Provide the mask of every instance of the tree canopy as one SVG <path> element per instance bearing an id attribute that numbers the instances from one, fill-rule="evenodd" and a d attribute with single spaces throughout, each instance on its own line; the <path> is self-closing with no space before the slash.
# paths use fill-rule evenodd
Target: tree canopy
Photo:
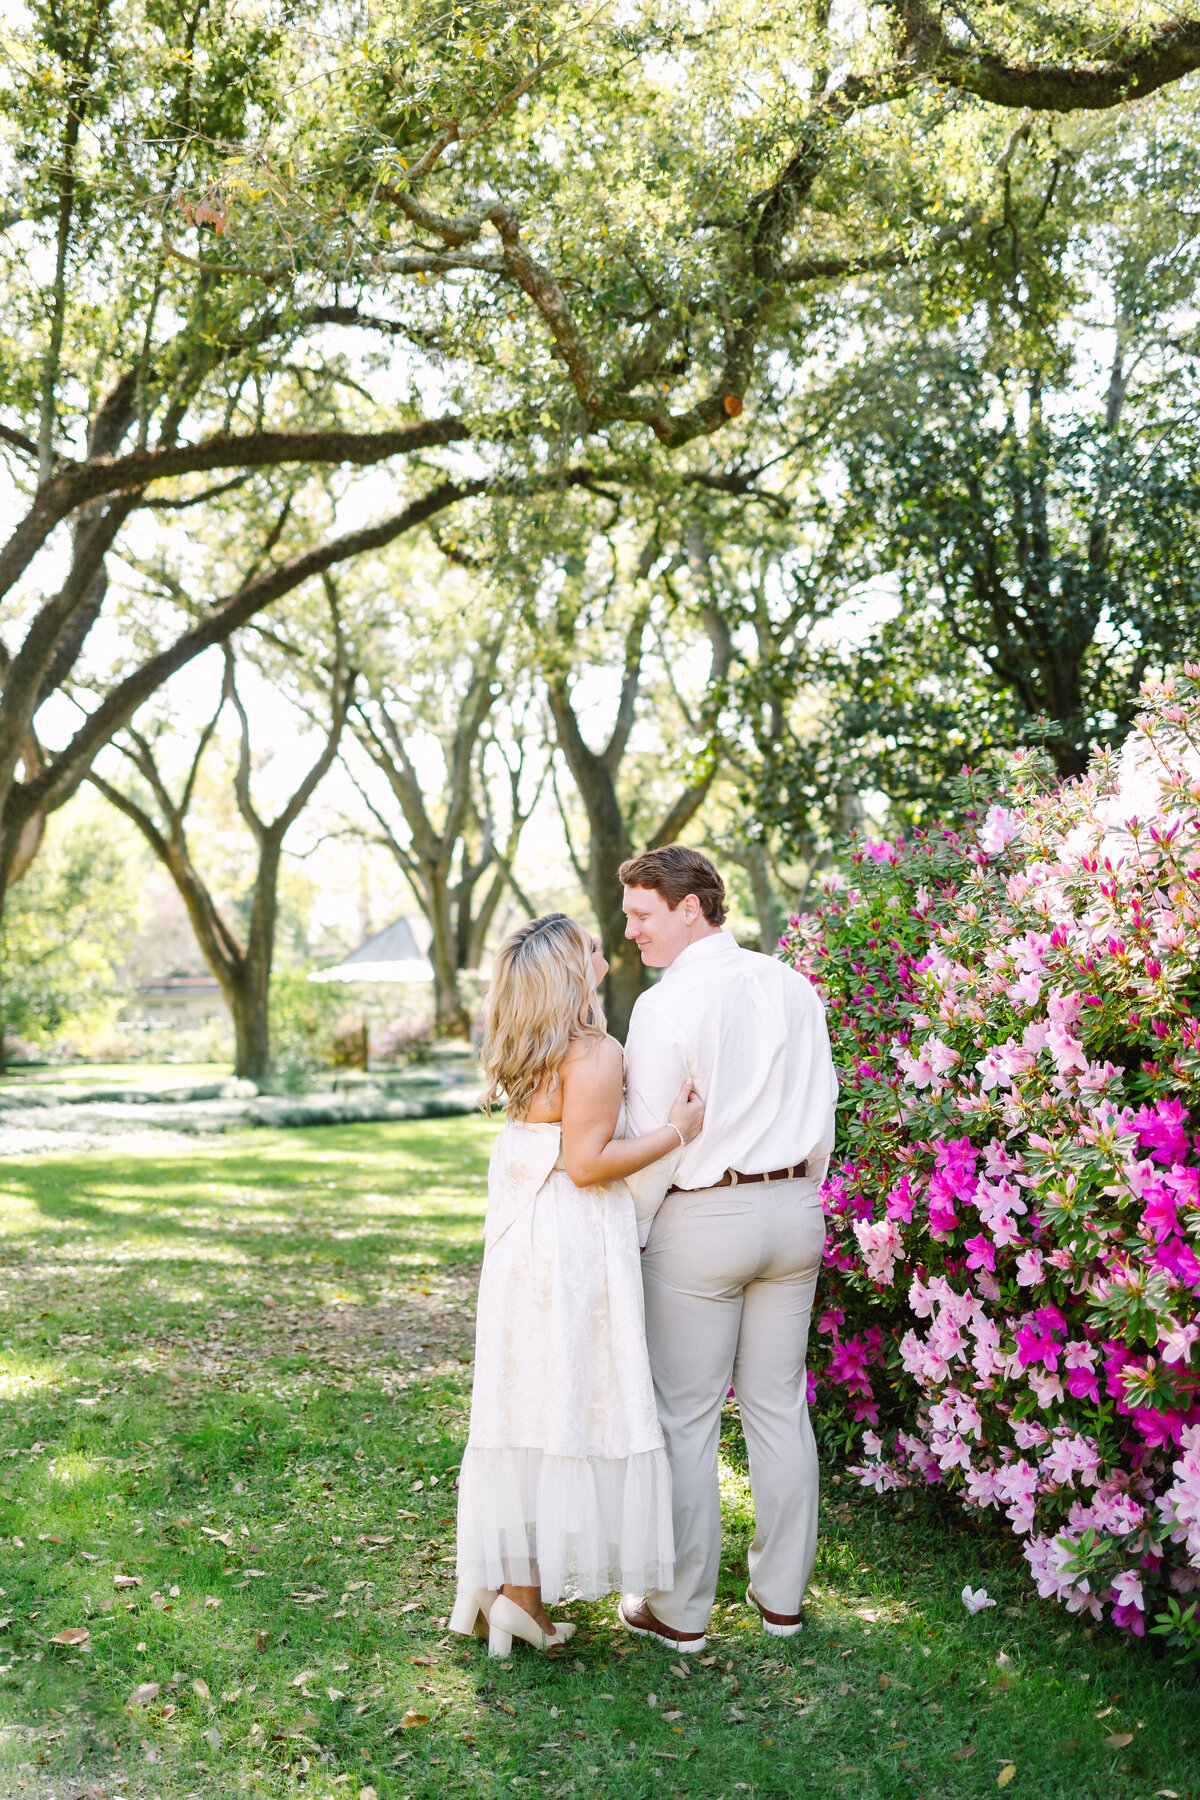
<path id="1" fill-rule="evenodd" d="M 1175 653 L 1192 628 L 1193 73 L 1200 65 L 1200 14 L 1147 0 L 852 5 L 745 0 L 604 7 L 285 0 L 33 0 L 0 43 L 0 449 L 11 477 L 0 565 L 0 896 L 35 853 L 45 821 L 165 680 L 284 600 L 442 520 L 444 548 L 462 544 L 504 604 L 522 610 L 550 563 L 575 591 L 601 539 L 637 578 L 558 622 L 535 661 L 561 748 L 580 787 L 596 773 L 597 747 L 571 728 L 571 691 L 593 627 L 632 673 L 635 708 L 654 706 L 630 626 L 643 616 L 690 632 L 712 664 L 705 698 L 686 694 L 672 753 L 688 795 L 732 768 L 754 815 L 736 837 L 755 868 L 780 820 L 799 851 L 840 815 L 846 782 L 875 786 L 900 805 L 936 803 L 953 753 L 1042 731 L 1065 772 L 1122 725 L 1140 669 Z M 885 587 L 896 605 L 883 625 L 838 648 L 838 611 Z M 612 807 L 593 781 L 592 824 Z"/>

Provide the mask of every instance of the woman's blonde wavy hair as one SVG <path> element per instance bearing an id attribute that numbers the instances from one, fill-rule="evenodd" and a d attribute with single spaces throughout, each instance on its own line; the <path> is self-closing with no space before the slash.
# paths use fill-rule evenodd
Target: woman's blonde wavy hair
<path id="1" fill-rule="evenodd" d="M 503 1095 L 511 1119 L 522 1120 L 542 1082 L 552 1094 L 570 1045 L 575 1039 L 604 1037 L 606 1024 L 592 981 L 592 938 L 577 922 L 561 912 L 523 924 L 506 935 L 495 956 L 485 1012 L 481 1059 L 490 1085 L 481 1102 L 487 1111 Z"/>

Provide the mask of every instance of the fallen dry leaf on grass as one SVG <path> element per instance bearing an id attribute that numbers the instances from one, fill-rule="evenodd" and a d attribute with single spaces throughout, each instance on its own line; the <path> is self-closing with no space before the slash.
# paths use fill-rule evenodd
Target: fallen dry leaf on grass
<path id="1" fill-rule="evenodd" d="M 1008 1785 L 1014 1778 L 1017 1772 L 1016 1764 L 1010 1763 L 1002 1768 L 997 1777 L 997 1786 L 1002 1788 Z"/>
<path id="2" fill-rule="evenodd" d="M 410 1709 L 404 1714 L 399 1722 L 400 1729 L 407 1730 L 426 1725 L 430 1722 L 429 1716 Z M 515 1712 L 515 1707 L 507 1709 Z"/>
<path id="3" fill-rule="evenodd" d="M 952 1760 L 960 1762 L 966 1760 L 975 1753 L 975 1745 L 967 1745 L 956 1750 L 951 1753 Z"/>
<path id="4" fill-rule="evenodd" d="M 147 1682 L 139 1685 L 131 1695 L 127 1705 L 147 1707 L 159 1694 L 161 1686 L 156 1682 Z"/>
<path id="5" fill-rule="evenodd" d="M 368 1785 L 361 1788 L 359 1792 L 358 1800 L 378 1800 L 377 1791 L 373 1786 Z"/>
<path id="6" fill-rule="evenodd" d="M 316 1672 L 310 1669 L 306 1669 L 301 1671 L 292 1678 L 291 1686 L 299 1688 L 316 1678 Z"/>
<path id="7" fill-rule="evenodd" d="M 77 1628 L 66 1628 L 50 1638 L 50 1642 L 66 1646 L 75 1646 L 83 1644 L 89 1639 L 90 1633 L 88 1628 L 81 1627 Z"/>
<path id="8" fill-rule="evenodd" d="M 331 1687 L 327 1687 L 326 1692 L 330 1701 L 335 1704 L 347 1697 L 344 1691 Z"/>
<path id="9" fill-rule="evenodd" d="M 192 1683 L 193 1691 L 200 1700 L 207 1702 L 210 1698 L 210 1691 L 206 1682 L 201 1678 L 195 1678 Z"/>
<path id="10" fill-rule="evenodd" d="M 878 1688 L 880 1692 L 886 1692 L 890 1690 L 891 1682 L 890 1676 L 885 1673 L 881 1673 L 878 1678 Z"/>
<path id="11" fill-rule="evenodd" d="M 1112 1749 L 1121 1749 L 1127 1747 L 1133 1740 L 1133 1733 L 1127 1732 L 1108 1734 L 1104 1740 L 1105 1745 Z"/>
<path id="12" fill-rule="evenodd" d="M 214 1724 L 202 1734 L 214 1752 L 220 1749 L 222 1740 L 219 1728 Z"/>
<path id="13" fill-rule="evenodd" d="M 142 1586 L 142 1577 L 122 1574 L 116 1574 L 113 1578 L 114 1589 L 123 1590 L 135 1588 Z"/>

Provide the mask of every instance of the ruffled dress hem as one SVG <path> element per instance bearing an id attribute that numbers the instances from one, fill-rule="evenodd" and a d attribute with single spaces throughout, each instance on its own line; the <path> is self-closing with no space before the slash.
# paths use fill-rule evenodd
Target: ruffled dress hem
<path id="1" fill-rule="evenodd" d="M 469 1444 L 459 1475 L 457 1578 L 460 1588 L 498 1589 L 503 1585 L 540 1586 L 544 1602 L 597 1599 L 608 1593 L 659 1591 L 671 1587 L 674 1555 L 670 1473 L 663 1448 L 617 1458 L 559 1456 L 531 1447 L 490 1448 Z"/>

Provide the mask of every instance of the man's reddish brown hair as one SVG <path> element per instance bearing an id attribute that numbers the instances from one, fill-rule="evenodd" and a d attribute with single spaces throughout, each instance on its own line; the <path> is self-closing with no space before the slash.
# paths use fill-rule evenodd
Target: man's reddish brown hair
<path id="1" fill-rule="evenodd" d="M 696 895 L 707 922 L 715 926 L 723 925 L 726 917 L 725 888 L 721 875 L 710 859 L 699 851 L 680 845 L 665 845 L 623 862 L 618 871 L 618 878 L 623 886 L 660 892 L 672 912 L 688 894 Z"/>

